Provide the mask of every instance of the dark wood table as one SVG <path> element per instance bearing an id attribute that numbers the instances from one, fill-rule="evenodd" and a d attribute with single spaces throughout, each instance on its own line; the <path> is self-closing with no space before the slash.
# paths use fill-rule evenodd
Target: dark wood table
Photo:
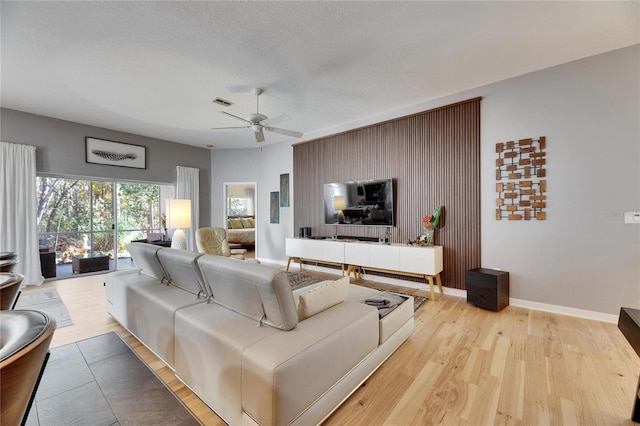
<path id="1" fill-rule="evenodd" d="M 622 307 L 620 313 L 618 327 L 622 332 L 638 355 L 640 357 L 640 310 L 631 308 Z M 640 377 L 638 383 L 634 399 L 634 406 L 631 418 L 633 422 L 640 423 Z"/>
<path id="2" fill-rule="evenodd" d="M 109 256 L 105 254 L 99 253 L 92 253 L 94 254 L 76 255 L 72 256 L 72 272 L 76 273 L 80 273 L 95 272 L 109 269 Z"/>
<path id="3" fill-rule="evenodd" d="M 164 241 L 160 240 L 162 241 L 152 241 L 147 243 L 151 244 L 156 245 L 164 247 L 171 247 L 171 243 L 173 243 L 169 240 Z"/>
<path id="4" fill-rule="evenodd" d="M 169 240 L 154 240 L 150 241 L 146 239 L 141 239 L 137 240 L 133 240 L 130 242 L 135 243 L 146 243 L 154 245 L 156 245 L 164 247 L 171 247 L 171 241 Z"/>

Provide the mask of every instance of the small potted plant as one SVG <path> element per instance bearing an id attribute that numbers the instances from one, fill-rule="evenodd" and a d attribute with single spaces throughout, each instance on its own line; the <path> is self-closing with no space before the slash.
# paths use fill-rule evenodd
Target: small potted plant
<path id="1" fill-rule="evenodd" d="M 433 211 L 431 215 L 425 215 L 422 219 L 422 224 L 423 230 L 422 235 L 417 236 L 415 241 L 409 243 L 412 244 L 429 247 L 434 245 L 434 233 L 435 229 L 438 225 L 439 220 L 441 214 L 442 206 L 437 206 Z"/>

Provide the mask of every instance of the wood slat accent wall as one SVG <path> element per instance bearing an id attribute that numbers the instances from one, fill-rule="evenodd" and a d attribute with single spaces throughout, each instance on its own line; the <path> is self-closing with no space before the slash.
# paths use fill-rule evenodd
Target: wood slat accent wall
<path id="1" fill-rule="evenodd" d="M 438 205 L 444 206 L 440 224 L 435 233 L 436 244 L 444 246 L 444 262 L 443 285 L 453 288 L 465 289 L 465 270 L 481 266 L 480 223 L 480 97 L 467 101 L 295 145 L 293 150 L 294 212 L 294 229 L 304 226 L 312 227 L 312 235 L 333 235 L 336 231 L 335 225 L 324 225 L 323 212 L 323 183 L 384 178 L 394 178 L 396 225 L 392 228 L 391 242 L 404 243 L 422 233 L 421 217 L 430 213 Z M 383 237 L 386 228 L 349 226 L 337 226 L 339 235 Z"/>

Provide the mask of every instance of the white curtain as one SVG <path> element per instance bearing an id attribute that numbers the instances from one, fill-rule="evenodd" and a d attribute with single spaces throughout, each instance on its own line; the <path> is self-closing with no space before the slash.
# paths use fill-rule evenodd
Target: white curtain
<path id="1" fill-rule="evenodd" d="M 25 275 L 24 285 L 41 285 L 44 280 L 41 271 L 39 253 L 36 211 L 36 148 L 31 146 L 0 142 L 0 251 L 8 251 L 16 253 L 19 262 L 13 271 Z"/>
<path id="2" fill-rule="evenodd" d="M 189 167 L 177 166 L 177 177 L 176 198 L 181 199 L 191 199 L 191 211 L 192 213 L 191 228 L 185 231 L 187 243 L 187 250 L 196 251 L 195 236 L 195 231 L 199 226 L 199 169 Z"/>
<path id="3" fill-rule="evenodd" d="M 247 209 L 247 214 L 250 215 L 254 215 L 254 206 L 255 192 L 255 188 L 253 187 L 247 187 L 245 193 L 246 191 Z"/>

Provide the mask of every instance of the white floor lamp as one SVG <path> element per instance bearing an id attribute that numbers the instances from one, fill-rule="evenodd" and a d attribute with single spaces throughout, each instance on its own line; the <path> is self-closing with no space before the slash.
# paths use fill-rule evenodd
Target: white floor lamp
<path id="1" fill-rule="evenodd" d="M 168 199 L 166 202 L 166 219 L 167 227 L 171 229 L 175 229 L 174 233 L 172 237 L 171 248 L 187 250 L 187 243 L 185 234 L 182 228 L 191 228 L 191 200 L 185 199 Z"/>

